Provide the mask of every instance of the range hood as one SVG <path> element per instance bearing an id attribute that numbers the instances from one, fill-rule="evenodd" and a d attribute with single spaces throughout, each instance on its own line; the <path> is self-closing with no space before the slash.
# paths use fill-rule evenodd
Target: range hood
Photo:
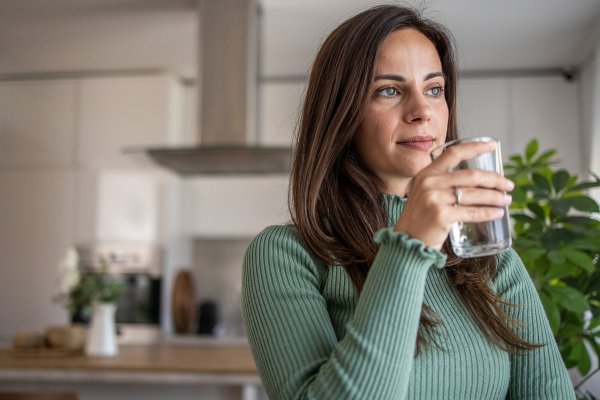
<path id="1" fill-rule="evenodd" d="M 144 151 L 157 163 L 184 175 L 205 174 L 280 174 L 289 172 L 291 161 L 291 149 L 287 147 L 269 147 L 256 144 L 257 87 L 258 81 L 258 26 L 259 10 L 256 0 L 199 0 L 197 12 L 198 18 L 198 95 L 198 147 L 181 147 L 149 148 Z"/>

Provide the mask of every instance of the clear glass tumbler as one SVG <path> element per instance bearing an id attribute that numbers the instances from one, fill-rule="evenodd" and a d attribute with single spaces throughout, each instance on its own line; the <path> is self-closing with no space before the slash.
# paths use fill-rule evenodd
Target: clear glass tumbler
<path id="1" fill-rule="evenodd" d="M 495 254 L 511 246 L 508 206 L 504 206 L 504 216 L 495 220 L 477 223 L 469 223 L 457 222 L 452 225 L 449 235 L 454 253 L 458 256 L 464 258 L 477 257 Z M 471 168 L 493 171 L 503 175 L 502 159 L 499 140 L 492 137 L 476 137 L 455 140 L 433 149 L 430 154 L 433 161 L 448 148 L 461 143 L 472 142 L 489 142 L 493 141 L 497 143 L 496 150 L 478 155 L 471 159 L 463 161 L 451 170 Z"/>

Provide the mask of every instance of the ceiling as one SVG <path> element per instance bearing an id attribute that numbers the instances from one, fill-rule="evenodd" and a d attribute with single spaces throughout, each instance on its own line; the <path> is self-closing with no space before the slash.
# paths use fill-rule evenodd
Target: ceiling
<path id="1" fill-rule="evenodd" d="M 600 0 L 438 0 L 418 1 L 414 0 L 402 2 L 423 10 L 425 15 L 445 24 L 455 36 L 458 46 L 461 69 L 472 70 L 523 69 L 540 68 L 560 68 L 580 65 L 600 40 Z M 267 58 L 266 62 L 268 76 L 295 70 L 299 72 L 306 69 L 307 63 L 314 55 L 315 50 L 326 33 L 350 15 L 382 1 L 366 0 L 262 0 L 265 10 L 266 24 L 264 38 Z"/>
<path id="2" fill-rule="evenodd" d="M 121 69 L 167 69 L 185 76 L 194 76 L 196 69 L 196 17 L 195 0 L 1 0 L 0 5 L 0 74 L 34 72 Z M 414 0 L 405 2 L 423 9 L 425 14 L 447 25 L 458 42 L 460 65 L 463 70 L 488 70 L 554 68 L 566 68 L 580 65 L 600 41 L 600 0 Z M 263 9 L 262 28 L 262 75 L 268 77 L 302 76 L 306 74 L 318 45 L 332 28 L 354 13 L 380 1 L 360 0 L 260 0 Z"/>

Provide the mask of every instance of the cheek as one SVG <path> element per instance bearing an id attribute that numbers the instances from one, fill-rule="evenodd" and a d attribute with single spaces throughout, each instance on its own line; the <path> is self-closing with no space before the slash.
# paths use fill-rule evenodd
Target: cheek
<path id="1" fill-rule="evenodd" d="M 447 105 L 440 106 L 440 107 L 437 111 L 436 125 L 436 129 L 439 133 L 440 136 L 443 140 L 445 142 L 448 130 L 449 114 Z"/>
<path id="2" fill-rule="evenodd" d="M 380 118 L 373 118 L 371 115 L 371 118 L 366 117 L 360 127 L 355 138 L 355 145 L 360 155 L 365 159 L 370 159 L 369 155 L 374 152 L 377 153 L 385 138 L 384 139 L 385 126 Z"/>
<path id="3" fill-rule="evenodd" d="M 392 136 L 394 128 L 397 123 L 397 116 L 387 110 L 383 110 L 374 108 L 374 109 L 369 111 L 365 116 L 361 125 L 362 132 L 366 133 L 367 138 L 372 142 L 383 142 L 389 140 Z"/>
<path id="4" fill-rule="evenodd" d="M 446 103 L 444 103 L 444 104 L 441 108 L 440 112 L 442 124 L 446 127 L 448 126 L 449 115 L 449 111 L 448 107 Z"/>

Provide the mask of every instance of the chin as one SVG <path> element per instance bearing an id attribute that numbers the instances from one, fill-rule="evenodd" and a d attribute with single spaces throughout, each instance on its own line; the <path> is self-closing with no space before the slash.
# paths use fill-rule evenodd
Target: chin
<path id="1" fill-rule="evenodd" d="M 421 157 L 417 160 L 412 161 L 414 162 L 407 163 L 398 171 L 400 175 L 409 177 L 413 177 L 419 173 L 422 170 L 431 164 L 431 159 L 429 158 L 429 154 L 425 157 Z"/>

